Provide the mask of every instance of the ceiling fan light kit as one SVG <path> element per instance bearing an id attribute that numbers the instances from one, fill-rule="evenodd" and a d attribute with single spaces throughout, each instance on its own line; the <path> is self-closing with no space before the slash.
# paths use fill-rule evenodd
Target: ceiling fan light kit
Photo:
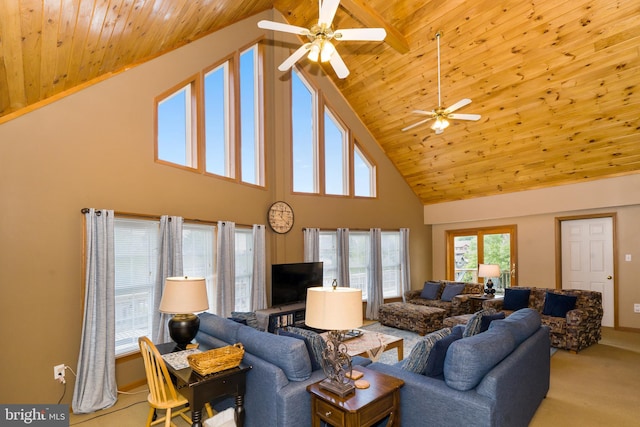
<path id="1" fill-rule="evenodd" d="M 440 54 L 440 39 L 443 34 L 441 30 L 435 34 L 437 42 L 437 63 L 438 85 L 438 107 L 431 111 L 418 110 L 414 110 L 413 113 L 428 116 L 427 118 L 419 121 L 403 128 L 402 131 L 406 131 L 413 128 L 435 119 L 435 121 L 430 128 L 437 134 L 441 134 L 450 124 L 448 119 L 478 121 L 482 116 L 475 114 L 454 114 L 453 112 L 467 105 L 473 101 L 467 98 L 461 100 L 447 108 L 442 107 L 441 94 L 441 77 Z"/>
<path id="2" fill-rule="evenodd" d="M 386 36 L 386 31 L 382 28 L 358 28 L 338 30 L 333 31 L 332 22 L 339 5 L 339 0 L 319 0 L 319 21 L 309 29 L 288 24 L 265 20 L 258 21 L 259 28 L 289 33 L 307 37 L 310 41 L 300 47 L 292 54 L 277 68 L 281 71 L 287 71 L 306 54 L 308 59 L 313 62 L 329 62 L 339 78 L 346 78 L 350 73 L 332 41 L 382 41 Z"/>

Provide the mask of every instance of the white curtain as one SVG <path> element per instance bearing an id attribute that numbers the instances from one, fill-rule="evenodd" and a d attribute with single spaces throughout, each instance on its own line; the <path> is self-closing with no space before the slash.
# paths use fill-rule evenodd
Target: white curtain
<path id="1" fill-rule="evenodd" d="M 319 228 L 306 228 L 303 230 L 304 242 L 304 262 L 317 262 L 320 260 L 319 251 L 319 236 L 320 232 Z"/>
<path id="2" fill-rule="evenodd" d="M 252 286 L 250 311 L 254 311 L 266 308 L 267 307 L 266 284 L 266 261 L 265 230 L 265 225 L 253 225 L 253 250 L 254 254 L 253 259 Z"/>
<path id="3" fill-rule="evenodd" d="M 401 284 L 401 289 L 403 301 L 405 300 L 405 293 L 410 290 L 411 286 L 410 279 L 410 264 L 409 241 L 409 228 L 400 228 L 400 266 L 401 272 L 400 276 Z"/>
<path id="4" fill-rule="evenodd" d="M 218 269 L 216 279 L 216 315 L 223 317 L 229 317 L 235 308 L 235 223 L 228 221 L 218 221 L 217 246 L 217 267 Z"/>
<path id="5" fill-rule="evenodd" d="M 72 402 L 73 413 L 88 413 L 110 407 L 117 401 L 117 389 L 115 373 L 115 280 L 114 215 L 112 210 L 96 210 L 92 208 L 83 210 L 85 221 L 85 245 L 86 260 L 84 315 L 76 382 Z"/>
<path id="6" fill-rule="evenodd" d="M 167 325 L 170 315 L 158 312 L 165 284 L 165 278 L 170 277 L 181 276 L 183 273 L 183 256 L 182 249 L 183 217 L 162 215 L 160 219 L 160 232 L 158 262 L 158 271 L 156 277 L 154 292 L 154 318 L 152 334 L 154 343 L 163 343 L 171 341 Z"/>
<path id="7" fill-rule="evenodd" d="M 368 270 L 367 299 L 366 318 L 371 319 L 378 319 L 378 309 L 383 303 L 383 285 L 381 247 L 381 228 L 370 229 L 370 262 Z"/>
<path id="8" fill-rule="evenodd" d="M 342 287 L 350 287 L 349 262 L 349 228 L 338 228 L 336 233 L 337 243 L 336 247 L 337 257 L 337 267 L 338 285 Z"/>

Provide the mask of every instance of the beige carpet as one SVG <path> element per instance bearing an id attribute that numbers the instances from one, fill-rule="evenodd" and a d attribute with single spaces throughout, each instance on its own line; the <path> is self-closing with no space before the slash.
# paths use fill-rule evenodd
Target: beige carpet
<path id="1" fill-rule="evenodd" d="M 551 359 L 551 386 L 547 397 L 542 403 L 532 421 L 530 427 L 547 427 L 551 426 L 576 427 L 606 426 L 613 427 L 640 426 L 640 333 L 620 332 L 605 328 L 601 343 L 584 350 L 576 355 L 561 350 L 556 352 Z M 86 427 L 117 427 L 143 426 L 149 409 L 146 399 L 146 392 L 121 396 L 114 407 L 92 414 L 70 416 L 70 424 Z M 178 427 L 188 427 L 187 423 L 178 417 L 173 419 Z"/>

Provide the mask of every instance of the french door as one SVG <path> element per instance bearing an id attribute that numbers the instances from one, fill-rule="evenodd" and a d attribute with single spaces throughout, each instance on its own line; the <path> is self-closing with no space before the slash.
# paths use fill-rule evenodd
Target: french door
<path id="1" fill-rule="evenodd" d="M 446 230 L 447 251 L 446 262 L 446 272 L 448 280 L 484 283 L 486 278 L 478 277 L 478 264 L 497 264 L 500 268 L 500 276 L 492 279 L 497 293 L 503 293 L 505 288 L 517 285 L 517 258 L 516 225 L 478 228 L 459 230 Z"/>

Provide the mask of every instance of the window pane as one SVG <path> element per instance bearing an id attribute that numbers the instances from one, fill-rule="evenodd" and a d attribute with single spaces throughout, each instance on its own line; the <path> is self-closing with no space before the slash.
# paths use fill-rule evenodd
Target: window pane
<path id="1" fill-rule="evenodd" d="M 370 238 L 368 232 L 350 232 L 349 237 L 349 259 L 350 287 L 361 289 L 362 291 L 363 300 L 367 300 L 368 265 L 369 267 L 370 251 L 370 246 L 369 242 Z"/>
<path id="2" fill-rule="evenodd" d="M 251 302 L 251 286 L 253 267 L 253 234 L 251 229 L 242 229 L 236 228 L 235 233 L 235 279 L 236 283 L 235 290 L 235 311 L 249 311 Z"/>
<path id="3" fill-rule="evenodd" d="M 317 192 L 316 175 L 316 149 L 315 140 L 314 113 L 315 93 L 302 79 L 299 74 L 294 69 L 291 74 L 292 108 L 291 114 L 292 120 L 292 136 L 293 176 L 293 187 L 294 191 L 312 193 Z"/>
<path id="4" fill-rule="evenodd" d="M 348 194 L 347 165 L 347 143 L 346 132 L 340 125 L 328 109 L 325 108 L 324 121 L 325 130 L 324 135 L 325 165 L 325 190 L 326 194 L 344 195 Z"/>
<path id="5" fill-rule="evenodd" d="M 389 298 L 401 296 L 400 276 L 401 272 L 400 259 L 400 232 L 381 232 L 381 239 L 382 261 L 383 283 L 383 298 Z"/>
<path id="6" fill-rule="evenodd" d="M 183 228 L 183 273 L 188 276 L 198 277 L 202 277 L 206 278 L 207 293 L 209 305 L 209 311 L 213 312 L 215 305 L 214 272 L 215 248 L 215 226 L 210 225 L 192 224 L 184 223 Z"/>
<path id="7" fill-rule="evenodd" d="M 253 47 L 240 55 L 240 96 L 241 152 L 241 178 L 243 182 L 254 184 L 259 184 L 259 174 L 258 165 L 260 157 L 259 152 L 258 96 L 257 95 L 258 86 L 257 81 L 257 47 Z"/>
<path id="8" fill-rule="evenodd" d="M 319 239 L 319 261 L 323 262 L 323 286 L 331 286 L 333 279 L 337 279 L 337 236 L 336 232 L 320 232 Z"/>
<path id="9" fill-rule="evenodd" d="M 375 187 L 374 183 L 375 177 L 375 169 L 371 163 L 366 158 L 356 145 L 354 148 L 354 191 L 356 196 L 367 197 L 374 197 Z"/>
<path id="10" fill-rule="evenodd" d="M 212 173 L 232 178 L 231 157 L 231 149 L 229 137 L 229 93 L 228 62 L 205 74 L 204 83 L 205 139 L 206 143 L 206 171 Z"/>
<path id="11" fill-rule="evenodd" d="M 458 236 L 454 238 L 454 246 L 455 268 L 454 280 L 457 281 L 476 282 L 477 280 L 478 257 L 477 244 L 477 236 L 473 235 L 468 236 Z"/>
<path id="12" fill-rule="evenodd" d="M 153 317 L 153 291 L 157 268 L 158 244 L 158 222 L 151 221 L 115 218 L 114 223 L 115 270 L 115 314 L 116 356 L 138 349 L 137 339 L 141 336 L 151 336 Z"/>
<path id="13" fill-rule="evenodd" d="M 484 255 L 484 264 L 499 264 L 501 276 L 497 278 L 491 278 L 497 293 L 502 294 L 505 288 L 510 286 L 511 277 L 510 272 L 511 259 L 510 234 L 506 233 L 503 234 L 485 234 L 483 239 L 484 245 L 483 249 Z"/>
<path id="14" fill-rule="evenodd" d="M 192 160 L 192 144 L 190 120 L 191 114 L 190 101 L 191 97 L 190 92 L 190 85 L 188 85 L 159 102 L 157 106 L 158 133 L 157 131 L 158 159 L 185 166 L 193 167 Z"/>

